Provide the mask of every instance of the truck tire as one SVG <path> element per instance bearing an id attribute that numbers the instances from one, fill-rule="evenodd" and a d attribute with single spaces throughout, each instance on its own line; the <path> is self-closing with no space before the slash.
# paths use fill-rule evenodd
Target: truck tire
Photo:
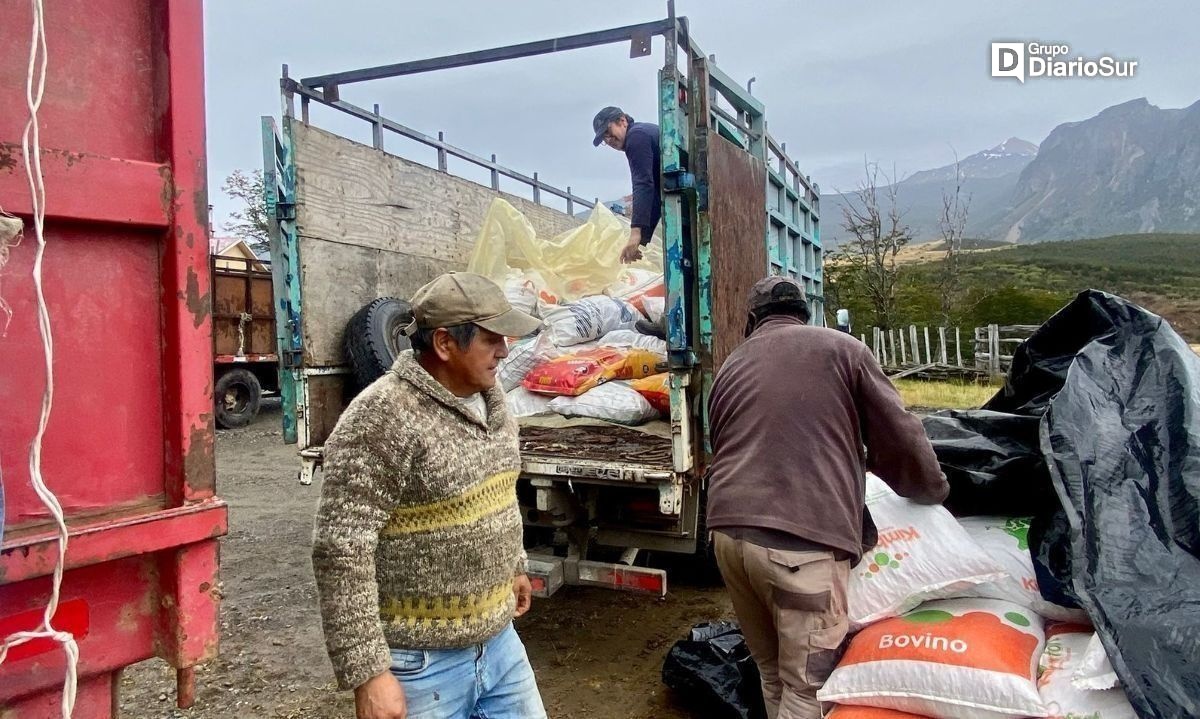
<path id="1" fill-rule="evenodd" d="M 226 371 L 217 378 L 214 394 L 216 423 L 219 427 L 227 429 L 239 428 L 248 425 L 259 412 L 262 392 L 260 382 L 252 372 L 243 368 L 234 368 Z"/>
<path id="2" fill-rule="evenodd" d="M 360 309 L 348 322 L 343 335 L 344 352 L 352 368 L 356 393 L 364 389 L 390 369 L 399 354 L 411 347 L 409 340 L 401 334 L 401 330 L 410 322 L 412 309 L 408 302 L 400 299 L 386 297 L 377 299 Z"/>

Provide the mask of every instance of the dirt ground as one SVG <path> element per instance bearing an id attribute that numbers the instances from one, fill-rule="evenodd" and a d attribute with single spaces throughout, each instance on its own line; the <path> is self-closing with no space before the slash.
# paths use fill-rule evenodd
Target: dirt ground
<path id="1" fill-rule="evenodd" d="M 221 576 L 223 592 L 220 657 L 197 670 L 197 702 L 191 710 L 175 710 L 174 670 L 160 660 L 146 661 L 125 671 L 121 688 L 121 716 L 127 719 L 161 718 L 220 719 L 251 717 L 335 719 L 355 716 L 350 694 L 336 691 L 324 649 L 310 561 L 311 526 L 321 480 L 308 487 L 297 484 L 295 447 L 280 442 L 278 403 L 273 403 L 246 429 L 217 432 L 218 493 L 230 504 L 230 532 L 221 545 Z M 704 715 L 690 712 L 661 684 L 660 671 L 665 652 L 696 623 L 733 616 L 723 590 L 675 584 L 665 600 L 599 589 L 565 588 L 548 600 L 539 600 L 517 626 L 526 643 L 550 717 L 687 719 Z"/>

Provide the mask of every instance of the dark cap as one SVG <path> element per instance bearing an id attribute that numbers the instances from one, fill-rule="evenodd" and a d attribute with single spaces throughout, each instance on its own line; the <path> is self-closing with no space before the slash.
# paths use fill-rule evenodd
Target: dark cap
<path id="1" fill-rule="evenodd" d="M 419 328 L 426 329 L 446 328 L 471 323 L 505 337 L 521 337 L 531 334 L 541 326 L 540 321 L 523 312 L 512 307 L 502 289 L 489 279 L 478 274 L 452 272 L 441 276 L 419 289 L 412 298 L 413 320 L 402 332 L 409 337 Z"/>
<path id="2" fill-rule="evenodd" d="M 613 106 L 608 106 L 599 111 L 595 116 L 593 122 L 593 129 L 595 134 L 593 145 L 597 146 L 601 144 L 610 124 L 617 121 L 626 115 L 621 108 Z"/>
<path id="3" fill-rule="evenodd" d="M 750 291 L 748 299 L 748 311 L 752 313 L 770 304 L 792 302 L 806 305 L 805 293 L 802 287 L 793 279 L 781 276 L 770 276 L 757 282 Z"/>

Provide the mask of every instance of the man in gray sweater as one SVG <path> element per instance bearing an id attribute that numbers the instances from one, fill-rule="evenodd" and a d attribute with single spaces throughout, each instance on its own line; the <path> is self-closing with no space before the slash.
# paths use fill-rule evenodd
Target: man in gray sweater
<path id="1" fill-rule="evenodd" d="M 868 349 L 853 337 L 837 331 L 808 325 L 809 312 L 802 288 L 790 278 L 771 277 L 758 282 L 750 293 L 745 342 L 730 355 L 716 376 L 709 399 L 710 439 L 714 454 L 708 485 L 707 527 L 714 532 L 715 554 L 751 653 L 759 665 L 769 719 L 820 719 L 821 709 L 815 695 L 832 670 L 848 628 L 847 589 L 850 568 L 877 539 L 864 504 L 865 470 L 875 472 L 901 495 L 923 503 L 941 503 L 949 488 L 919 420 L 910 413 Z"/>
<path id="2" fill-rule="evenodd" d="M 448 718 L 537 719 L 546 716 L 526 652 L 511 622 L 529 609 L 531 598 L 515 484 L 520 469 L 517 428 L 494 377 L 497 365 L 507 354 L 505 337 L 531 334 L 540 322 L 512 308 L 499 287 L 480 275 L 453 273 L 437 278 L 413 296 L 414 321 L 406 330 L 414 349 L 399 356 L 392 369 L 353 400 L 325 444 L 324 478 L 314 537 L 313 559 L 327 648 L 340 689 L 354 689 L 358 719 Z"/>

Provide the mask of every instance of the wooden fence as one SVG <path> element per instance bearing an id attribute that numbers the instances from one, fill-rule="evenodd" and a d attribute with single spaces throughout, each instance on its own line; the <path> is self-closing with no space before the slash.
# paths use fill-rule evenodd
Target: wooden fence
<path id="1" fill-rule="evenodd" d="M 886 368 L 900 368 L 938 364 L 953 367 L 965 367 L 962 356 L 961 332 L 959 328 L 933 327 L 912 325 L 906 328 L 888 329 L 873 327 L 869 340 L 867 334 L 860 334 L 860 339 L 871 348 L 878 361 Z"/>
<path id="2" fill-rule="evenodd" d="M 992 324 L 975 328 L 974 341 L 974 360 L 976 369 L 987 372 L 992 375 L 998 375 L 1008 371 L 1011 366 L 1015 349 L 1029 337 L 1038 327 L 1037 325 L 1017 325 L 1007 326 Z"/>
<path id="3" fill-rule="evenodd" d="M 861 341 L 869 347 L 879 362 L 892 377 L 959 375 L 982 375 L 997 376 L 1007 371 L 1011 365 L 1013 350 L 1030 335 L 1038 326 L 1024 325 L 1004 326 L 994 325 L 974 328 L 973 343 L 968 349 L 970 363 L 964 362 L 962 330 L 957 327 L 935 327 L 911 325 L 907 327 L 888 329 L 872 327 L 870 334 L 859 334 Z"/>

